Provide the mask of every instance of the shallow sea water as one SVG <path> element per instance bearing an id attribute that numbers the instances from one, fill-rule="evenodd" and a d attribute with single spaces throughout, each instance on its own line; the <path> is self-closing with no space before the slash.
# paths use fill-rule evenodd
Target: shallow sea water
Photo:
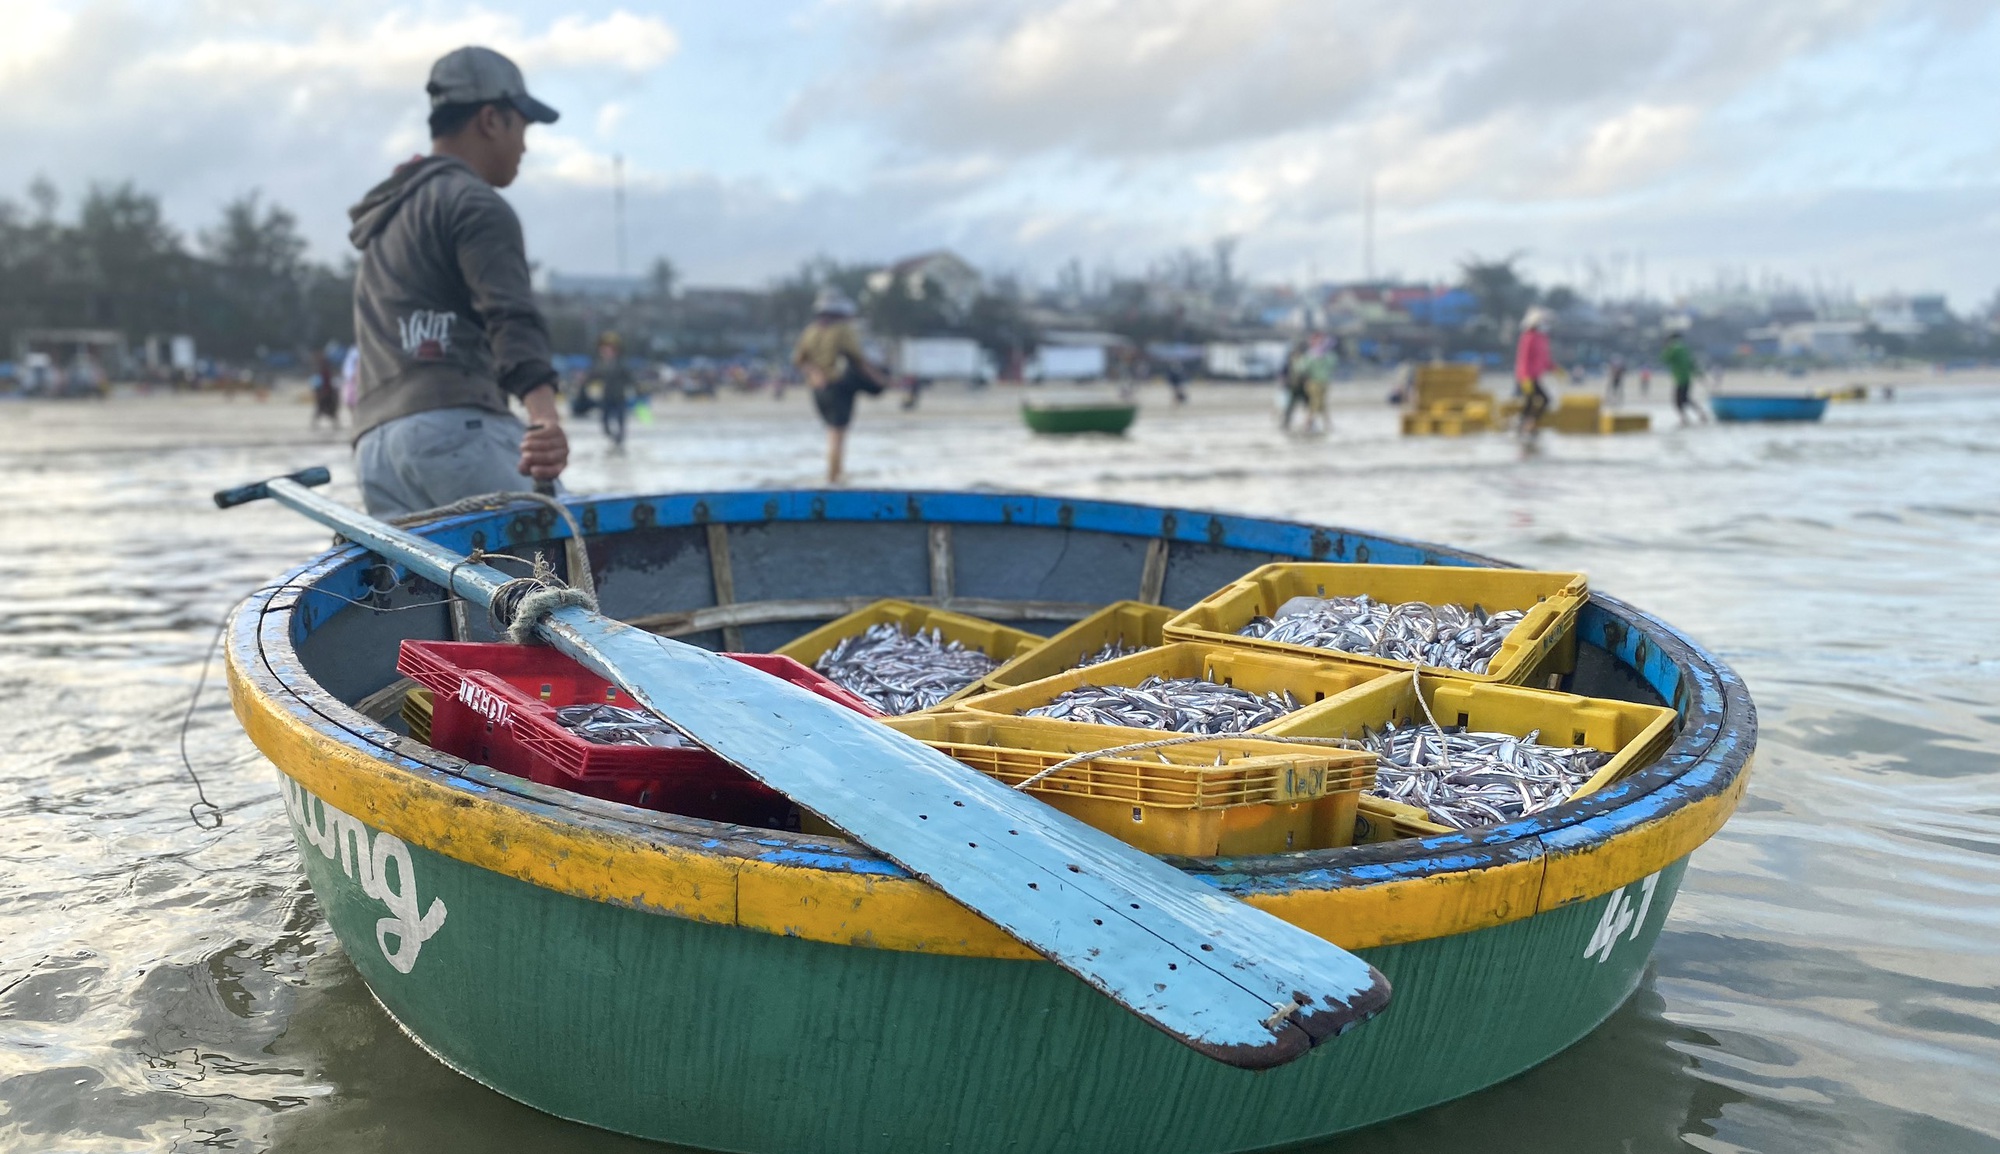
<path id="1" fill-rule="evenodd" d="M 933 395 L 917 413 L 864 405 L 851 451 L 857 486 L 1017 488 L 1308 519 L 1452 543 L 1526 564 L 1588 570 L 1594 586 L 1662 615 L 1722 655 L 1749 683 L 1761 713 L 1759 755 L 1743 808 L 1694 859 L 1641 990 L 1603 1028 L 1540 1068 L 1465 1100 L 1323 1144 L 1323 1151 L 2000 1151 L 2000 388 L 1955 384 L 1904 388 L 1894 402 L 1835 406 L 1822 426 L 1703 428 L 1615 438 L 1550 438 L 1529 458 L 1505 438 L 1401 440 L 1381 407 L 1343 407 L 1324 441 L 1279 437 L 1263 389 L 1205 389 L 1185 411 L 1152 394 L 1130 438 L 1058 441 L 1029 438 L 1002 396 Z M 343 444 L 305 431 L 303 407 L 130 397 L 99 406 L 0 402 L 0 766 L 0 1150 L 616 1151 L 665 1149 L 544 1117 L 445 1071 L 377 1010 L 304 888 L 272 769 L 237 730 L 213 673 L 188 745 L 227 823 L 214 833 L 194 829 L 173 739 L 219 616 L 235 599 L 323 545 L 327 534 L 271 506 L 217 513 L 211 489 L 323 461 L 336 466 L 336 494 L 354 496 Z M 621 459 L 582 429 L 572 481 L 582 491 L 811 485 L 817 477 L 818 432 L 798 396 L 664 404 Z"/>

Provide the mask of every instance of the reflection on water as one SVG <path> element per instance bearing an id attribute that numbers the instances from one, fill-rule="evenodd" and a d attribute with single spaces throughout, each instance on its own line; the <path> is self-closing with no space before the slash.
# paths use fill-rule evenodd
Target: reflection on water
<path id="1" fill-rule="evenodd" d="M 1401 441 L 1387 411 L 1347 408 L 1328 440 L 1286 440 L 1271 430 L 1263 390 L 1214 391 L 1183 412 L 1150 403 L 1129 439 L 1032 440 L 1002 399 L 931 395 L 919 413 L 865 407 L 850 450 L 859 485 L 1018 488 L 1290 516 L 1445 541 L 1531 564 L 1589 570 L 1594 585 L 1659 613 L 1718 650 L 1754 687 L 1763 724 L 1757 768 L 1742 811 L 1694 860 L 1642 990 L 1603 1027 L 1546 1065 L 1474 1097 L 1327 1144 L 1344 1151 L 2000 1151 L 2000 788 L 2000 391 L 1959 386 L 1904 391 L 1897 403 L 1835 406 L 1822 427 L 1720 428 L 1620 438 L 1551 439 L 1529 460 L 1505 439 Z M 383 1017 L 332 938 L 301 880 L 273 775 L 211 689 L 189 743 L 229 821 L 215 834 L 195 831 L 171 739 L 214 623 L 230 600 L 322 545 L 326 534 L 270 507 L 217 514 L 206 493 L 223 484 L 346 457 L 340 443 L 302 435 L 303 407 L 131 400 L 100 407 L 0 404 L 11 434 L 0 450 L 0 701 L 0 1015 L 0 1148 L 26 1150 L 660 1150 L 542 1116 L 445 1071 Z M 796 396 L 662 406 L 624 458 L 606 458 L 592 430 L 580 431 L 575 484 L 585 490 L 811 485 L 821 438 Z"/>

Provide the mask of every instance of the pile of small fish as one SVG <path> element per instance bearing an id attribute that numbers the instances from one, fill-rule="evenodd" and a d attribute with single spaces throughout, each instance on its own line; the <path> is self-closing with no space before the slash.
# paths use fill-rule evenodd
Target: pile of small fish
<path id="1" fill-rule="evenodd" d="M 1502 822 L 1547 809 L 1563 802 L 1610 761 L 1614 755 L 1586 747 L 1539 745 L 1539 729 L 1524 736 L 1413 724 L 1398 728 L 1393 722 L 1378 732 L 1363 731 L 1362 744 L 1379 756 L 1374 794 L 1426 809 L 1433 821 L 1459 830 Z"/>
<path id="2" fill-rule="evenodd" d="M 1114 638 L 1098 651 L 1079 660 L 1073 668 L 1083 668 L 1146 651 L 1148 646 L 1128 646 L 1119 638 Z"/>
<path id="3" fill-rule="evenodd" d="M 647 746 L 662 748 L 697 748 L 686 736 L 666 722 L 649 712 L 606 704 L 585 704 L 559 708 L 556 712 L 558 723 L 594 745 Z"/>
<path id="4" fill-rule="evenodd" d="M 984 653 L 945 639 L 937 629 L 905 633 L 897 623 L 882 622 L 834 644 L 815 664 L 816 670 L 847 689 L 868 699 L 887 714 L 901 715 L 929 708 L 988 674 L 1001 663 Z"/>
<path id="5" fill-rule="evenodd" d="M 1489 614 L 1481 606 L 1435 605 L 1417 601 L 1389 604 L 1362 597 L 1294 597 L 1281 606 L 1273 617 L 1258 616 L 1238 632 L 1246 637 L 1382 657 L 1483 674 L 1510 631 L 1526 615 L 1518 609 Z"/>
<path id="6" fill-rule="evenodd" d="M 1197 678 L 1165 679 L 1154 675 L 1135 687 L 1115 685 L 1082 685 L 1058 695 L 1048 704 L 1025 711 L 1025 716 L 1206 735 L 1238 734 L 1275 720 L 1301 707 L 1290 693 L 1262 695 Z"/>

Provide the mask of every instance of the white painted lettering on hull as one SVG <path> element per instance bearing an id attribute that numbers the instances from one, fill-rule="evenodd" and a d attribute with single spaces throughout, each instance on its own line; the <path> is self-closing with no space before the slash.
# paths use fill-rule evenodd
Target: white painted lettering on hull
<path id="1" fill-rule="evenodd" d="M 386 831 L 372 835 L 364 824 L 317 797 L 287 775 L 279 775 L 287 810 L 304 839 L 349 877 L 359 882 L 364 893 L 386 905 L 391 915 L 376 922 L 376 942 L 386 961 L 401 974 L 411 972 L 424 941 L 435 935 L 446 920 L 446 906 L 435 896 L 427 909 L 419 913 L 413 861 L 406 843 Z"/>
<path id="2" fill-rule="evenodd" d="M 1635 884 L 1639 891 L 1636 903 L 1628 892 L 1633 886 L 1622 887 L 1609 896 L 1605 910 L 1593 932 L 1584 954 L 1586 958 L 1595 957 L 1600 964 L 1608 960 L 1622 935 L 1626 940 L 1636 940 L 1643 928 L 1660 878 L 1657 872 Z"/>

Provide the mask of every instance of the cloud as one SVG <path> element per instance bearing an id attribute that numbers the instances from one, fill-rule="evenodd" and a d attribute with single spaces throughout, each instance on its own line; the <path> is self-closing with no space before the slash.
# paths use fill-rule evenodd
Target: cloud
<path id="1" fill-rule="evenodd" d="M 426 146 L 424 82 L 434 58 L 468 42 L 492 45 L 517 60 L 537 94 L 587 95 L 637 83 L 667 63 L 680 48 L 676 31 L 656 17 L 624 11 L 533 20 L 472 5 L 442 14 L 428 6 L 384 8 L 351 0 L 265 4 L 253 20 L 233 8 L 198 1 L 147 9 L 108 0 L 59 5 L 51 0 L 13 0 L 0 50 L 0 144 L 24 180 L 40 170 L 71 191 L 88 182 L 131 179 L 163 196 L 175 220 L 205 223 L 228 198 L 254 187 L 297 209 L 321 256 L 338 257 L 344 249 L 343 209 L 399 159 Z M 592 159 L 563 138 L 590 126 L 584 114 L 566 119 L 558 133 L 538 129 L 532 145 L 552 160 L 534 170 L 550 179 L 594 179 Z M 26 41 L 13 35 L 23 25 L 34 32 Z"/>
<path id="2" fill-rule="evenodd" d="M 1471 164 L 1530 188 L 1608 190 L 1643 175 L 1637 150 L 1695 126 L 1701 115 L 1792 60 L 1871 32 L 1883 18 L 1911 7 L 1896 0 L 1782 0 L 1757 6 L 1717 0 L 1669 0 L 1611 11 L 1586 0 L 1382 4 L 1364 0 L 1055 0 L 1000 7 L 963 0 L 883 0 L 866 6 L 851 41 L 856 63 L 801 93 L 786 117 L 794 134 L 841 122 L 868 122 L 919 151 L 1024 156 L 1061 152 L 1139 162 L 1316 137 L 1350 142 L 1340 161 L 1352 167 L 1435 167 L 1457 176 Z M 1441 183 L 1405 172 L 1412 190 Z"/>
<path id="3" fill-rule="evenodd" d="M 630 268 L 667 254 L 695 281 L 759 282 L 815 253 L 870 260 L 949 244 L 985 266 L 1044 275 L 1070 258 L 1137 271 L 1170 249 L 1241 234 L 1240 267 L 1262 277 L 1357 275 L 1363 188 L 1376 190 L 1378 267 L 1445 276 L 1464 254 L 1528 248 L 1541 275 L 1561 278 L 1610 251 L 1647 252 L 1655 287 L 1720 263 L 1754 261 L 1781 272 L 1925 282 L 1983 298 L 1994 276 L 1973 259 L 1995 230 L 1989 203 L 2000 188 L 2000 121 L 1984 94 L 2000 31 L 1993 6 L 1973 0 L 1669 0 L 1612 9 L 1580 0 L 1497 0 L 1479 6 L 1420 0 L 793 0 L 794 10 L 702 8 L 672 26 L 638 4 L 585 0 L 542 15 L 525 0 L 411 0 L 384 8 L 354 0 L 270 0 L 251 9 L 222 0 L 11 0 L 0 48 L 0 146 L 22 183 L 40 171 L 71 191 L 88 181 L 130 179 L 163 194 L 170 216 L 191 231 L 251 187 L 296 210 L 324 259 L 344 255 L 344 210 L 395 161 L 426 146 L 421 83 L 432 58 L 464 42 L 490 43 L 513 56 L 565 119 L 530 135 L 530 157 L 514 190 L 535 260 L 572 272 L 614 268 L 610 211 L 614 153 L 625 157 Z"/>

